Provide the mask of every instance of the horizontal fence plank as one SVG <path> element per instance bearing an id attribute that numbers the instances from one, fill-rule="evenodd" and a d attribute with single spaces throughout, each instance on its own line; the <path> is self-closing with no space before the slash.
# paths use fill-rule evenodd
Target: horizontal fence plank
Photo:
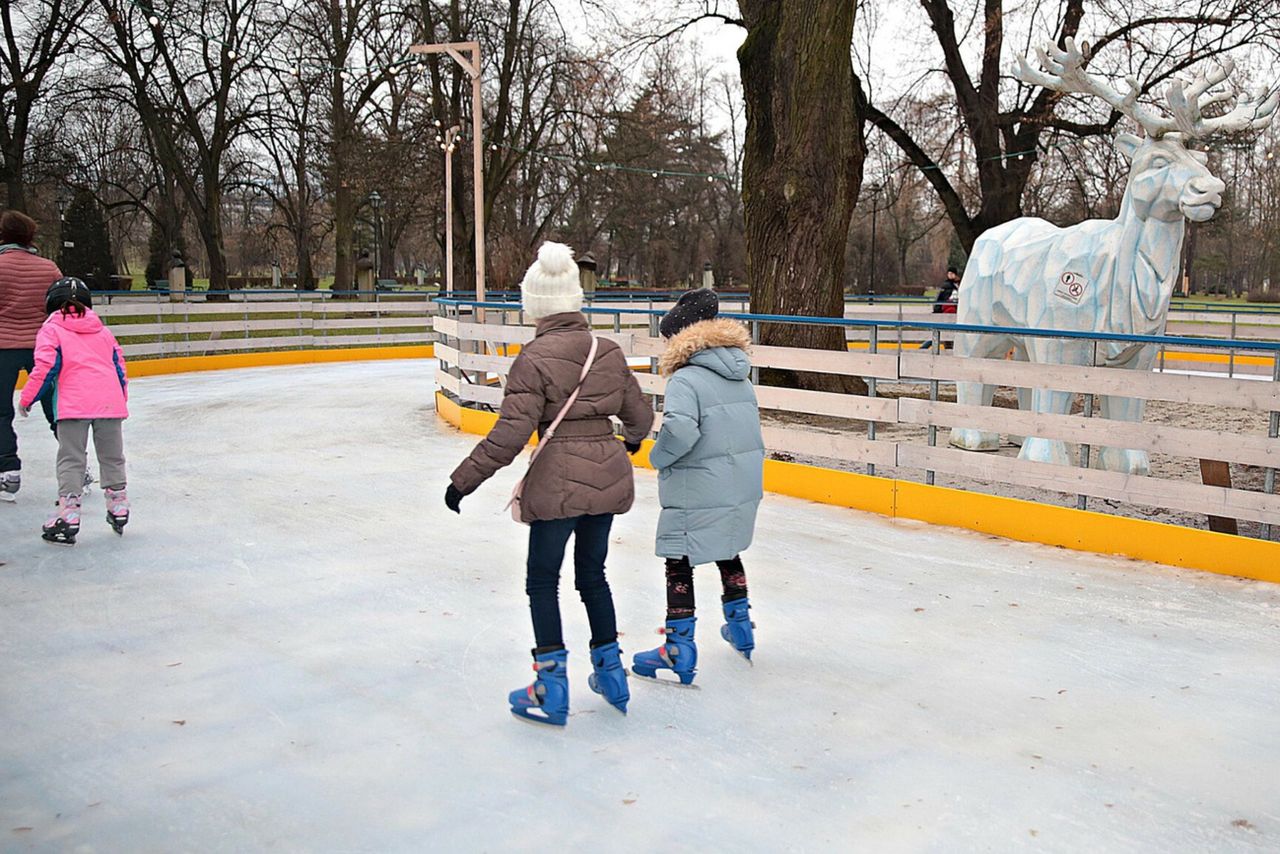
<path id="1" fill-rule="evenodd" d="M 897 399 L 871 398 L 858 395 L 852 395 L 768 386 L 760 386 L 755 389 L 760 408 L 829 416 L 843 418 L 892 422 L 897 420 Z"/>
<path id="2" fill-rule="evenodd" d="M 431 334 L 414 332 L 410 333 L 384 334 L 311 336 L 307 339 L 313 348 L 342 347 L 355 347 L 364 346 L 373 347 L 394 344 L 414 344 L 421 345 L 433 343 Z"/>
<path id="3" fill-rule="evenodd" d="M 1280 467 L 1280 440 L 1258 435 L 1233 435 L 1225 442 L 1223 432 L 1196 429 L 1146 422 L 1128 422 L 1095 417 L 1050 414 L 991 407 L 969 406 L 946 402 L 901 398 L 899 402 L 899 422 L 926 426 L 969 427 L 993 432 L 1046 438 L 1106 447 L 1138 449 L 1185 457 L 1225 460 L 1264 467 Z"/>
<path id="4" fill-rule="evenodd" d="M 438 370 L 436 374 L 436 382 L 439 387 L 449 391 L 461 400 L 479 402 L 494 406 L 500 406 L 503 398 L 503 390 L 497 386 L 476 385 L 454 376 L 443 370 Z"/>
<path id="5" fill-rule="evenodd" d="M 148 357 L 174 354 L 172 345 L 166 345 L 161 342 L 149 342 L 136 344 L 120 344 L 126 360 L 144 357 Z"/>
<path id="6" fill-rule="evenodd" d="M 314 329 L 369 329 L 390 327 L 395 328 L 417 328 L 430 329 L 432 318 L 426 317 L 395 316 L 390 318 L 385 316 L 378 318 L 317 318 L 314 322 Z"/>
<path id="7" fill-rule="evenodd" d="M 637 335 L 634 339 L 629 354 L 638 357 L 642 356 L 654 358 L 660 357 L 665 350 L 666 344 L 663 339 L 646 335 Z"/>
<path id="8" fill-rule="evenodd" d="M 116 337 L 133 337 L 147 335 L 160 335 L 181 336 L 190 334 L 229 333 L 234 334 L 246 331 L 279 330 L 292 332 L 297 334 L 302 330 L 311 331 L 311 321 L 309 317 L 300 324 L 297 317 L 270 320 L 236 319 L 213 321 L 199 321 L 158 324 L 138 324 L 108 325 Z"/>
<path id="9" fill-rule="evenodd" d="M 956 380 L 1025 388 L 1048 388 L 1065 391 L 1087 392 L 1238 408 L 1267 412 L 1280 409 L 1280 383 L 1209 376 L 1196 376 L 1070 365 L 1053 365 L 904 352 L 900 356 L 900 375 L 905 378 Z"/>
<path id="10" fill-rule="evenodd" d="M 765 445 L 770 450 L 886 466 L 897 466 L 897 443 L 890 441 L 874 441 L 859 437 L 842 434 L 764 425 L 762 429 Z"/>
<path id="11" fill-rule="evenodd" d="M 231 338 L 213 339 L 189 342 L 189 352 L 196 355 L 207 352 L 248 351 L 259 349 L 278 349 L 282 348 L 299 349 L 307 349 L 311 347 L 314 339 L 310 336 L 295 336 L 287 336 L 252 338 Z M 188 349 L 188 342 L 173 342 L 175 346 Z"/>
<path id="12" fill-rule="evenodd" d="M 755 367 L 794 370 L 798 371 L 893 379 L 898 377 L 898 358 L 896 354 L 876 354 L 853 352 L 844 352 L 757 345 L 751 348 L 751 361 Z"/>
<path id="13" fill-rule="evenodd" d="M 523 344 L 533 340 L 536 331 L 531 327 L 509 325 L 481 324 L 437 315 L 433 320 L 433 328 L 440 333 L 464 340 L 480 340 L 498 343 Z"/>
<path id="14" fill-rule="evenodd" d="M 900 443 L 897 454 L 899 467 L 932 470 L 981 480 L 1012 484 L 1070 494 L 1078 494 L 1194 513 L 1276 524 L 1280 522 L 1280 496 L 1248 491 L 1075 467 L 1052 465 L 974 452 Z"/>
<path id="15" fill-rule="evenodd" d="M 462 352 L 453 347 L 442 344 L 436 344 L 434 351 L 436 357 L 442 361 L 465 370 L 483 371 L 506 376 L 516 358 L 497 355 Z"/>
<path id="16" fill-rule="evenodd" d="M 666 378 L 656 374 L 642 373 L 636 372 L 635 376 L 642 392 L 649 394 L 665 394 Z"/>

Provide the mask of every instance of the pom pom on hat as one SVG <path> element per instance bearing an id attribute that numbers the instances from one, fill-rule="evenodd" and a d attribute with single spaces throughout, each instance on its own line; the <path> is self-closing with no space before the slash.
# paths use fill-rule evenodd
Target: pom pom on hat
<path id="1" fill-rule="evenodd" d="M 579 274 L 572 250 L 568 245 L 547 241 L 538 250 L 537 260 L 530 266 L 521 283 L 522 304 L 526 314 L 534 320 L 555 314 L 582 310 L 583 292 L 580 285 Z"/>

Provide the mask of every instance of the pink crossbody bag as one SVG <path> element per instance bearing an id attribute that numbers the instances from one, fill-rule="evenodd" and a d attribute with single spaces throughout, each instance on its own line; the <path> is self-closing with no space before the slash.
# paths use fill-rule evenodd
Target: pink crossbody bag
<path id="1" fill-rule="evenodd" d="M 532 451 L 526 471 L 514 487 L 508 504 L 513 520 L 525 525 L 522 516 L 522 493 L 527 480 L 540 451 L 553 437 L 556 430 L 576 400 L 596 356 L 599 340 L 592 335 L 591 345 L 577 384 L 559 412 Z"/>

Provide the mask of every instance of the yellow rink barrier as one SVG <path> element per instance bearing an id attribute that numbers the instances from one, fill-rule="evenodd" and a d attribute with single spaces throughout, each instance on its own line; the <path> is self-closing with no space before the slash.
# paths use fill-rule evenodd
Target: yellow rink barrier
<path id="1" fill-rule="evenodd" d="M 433 344 L 422 345 L 351 348 L 313 349 L 222 354 L 205 356 L 188 356 L 141 359 L 127 362 L 127 371 L 130 378 L 192 372 L 286 365 L 354 361 L 420 358 L 433 358 Z M 21 390 L 27 378 L 26 372 L 20 372 L 16 387 Z"/>
<path id="2" fill-rule="evenodd" d="M 902 480 L 871 476 L 766 458 L 764 466 L 764 489 L 773 493 L 900 518 L 965 529 L 1015 540 L 1122 557 L 1280 584 L 1280 543 L 1192 528 Z M 435 408 L 443 419 L 465 433 L 484 435 L 493 427 L 497 414 L 468 409 L 437 391 Z M 647 440 L 641 453 L 634 458 L 639 467 L 649 467 L 648 454 L 653 442 Z"/>

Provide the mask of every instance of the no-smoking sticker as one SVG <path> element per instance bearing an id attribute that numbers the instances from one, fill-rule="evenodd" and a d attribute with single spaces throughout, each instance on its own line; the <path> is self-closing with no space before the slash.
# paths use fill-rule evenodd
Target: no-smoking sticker
<path id="1" fill-rule="evenodd" d="M 1072 272 L 1065 272 L 1060 275 L 1054 294 L 1074 304 L 1079 305 L 1086 292 L 1088 284 L 1085 278 L 1080 274 Z"/>

